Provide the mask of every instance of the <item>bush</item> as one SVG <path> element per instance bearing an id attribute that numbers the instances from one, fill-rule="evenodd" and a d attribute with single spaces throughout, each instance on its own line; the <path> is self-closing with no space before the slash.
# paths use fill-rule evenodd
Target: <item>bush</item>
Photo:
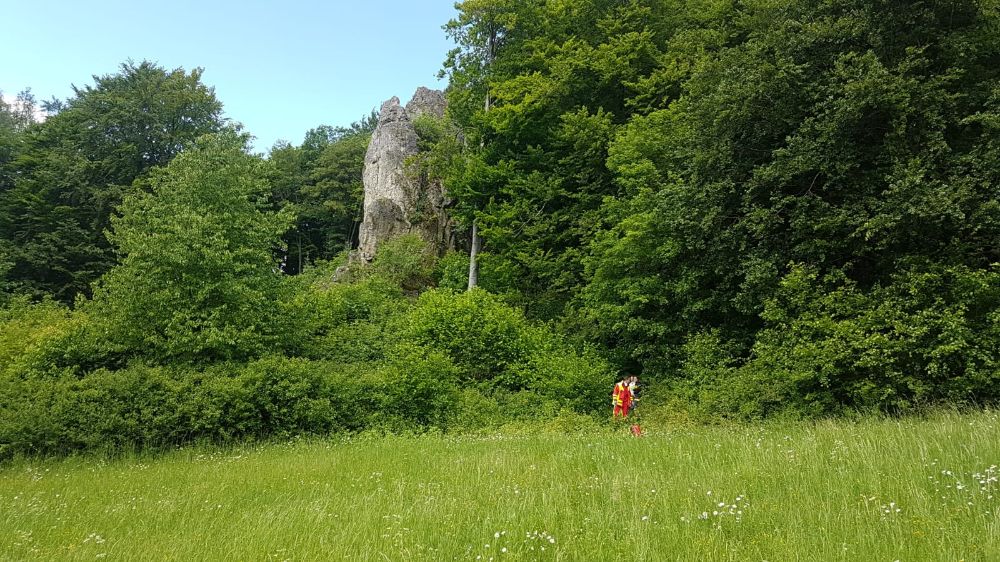
<path id="1" fill-rule="evenodd" d="M 427 287 L 434 281 L 432 276 L 436 257 L 434 251 L 425 241 L 415 234 L 406 234 L 391 239 L 381 243 L 373 261 L 366 269 L 365 276 L 381 278 L 408 291 L 418 291 Z"/>
<path id="2" fill-rule="evenodd" d="M 555 335 L 550 335 L 549 343 L 542 349 L 535 352 L 530 360 L 529 365 L 537 374 L 537 382 L 534 386 L 535 390 L 545 396 L 557 401 L 563 407 L 567 407 L 577 412 L 591 413 L 601 411 L 608 407 L 610 393 L 614 382 L 614 375 L 611 367 L 591 350 L 578 353 L 568 347 Z"/>
<path id="3" fill-rule="evenodd" d="M 776 415 L 807 417 L 842 413 L 851 409 L 903 412 L 933 403 L 992 402 L 1000 399 L 1000 352 L 994 343 L 1000 339 L 1000 270 L 916 265 L 893 277 L 890 284 L 864 289 L 840 276 L 823 278 L 809 268 L 795 267 L 783 280 L 775 298 L 768 301 L 763 317 L 767 324 L 758 335 L 750 358 L 741 364 L 723 342 L 711 335 L 701 335 L 687 342 L 682 380 L 674 387 L 702 413 L 722 417 L 761 418 Z"/>
<path id="4" fill-rule="evenodd" d="M 322 433 L 330 430 L 338 412 L 331 400 L 334 388 L 322 369 L 308 360 L 270 357 L 250 363 L 239 371 L 240 386 L 246 391 L 246 396 L 255 417 L 257 433 L 266 434 L 271 433 L 283 436 L 300 433 Z"/>
<path id="5" fill-rule="evenodd" d="M 115 371 L 101 369 L 80 378 L 74 376 L 0 380 L 0 460 L 14 455 L 65 454 L 77 451 L 111 451 L 136 448 L 155 449 L 197 440 L 208 440 L 221 443 L 239 439 L 324 433 L 363 429 L 381 405 L 367 381 L 335 364 L 280 357 L 268 357 L 246 364 L 222 364 L 199 370 L 193 367 L 134 365 Z"/>
<path id="6" fill-rule="evenodd" d="M 459 386 L 456 390 L 454 403 L 445 425 L 451 430 L 462 432 L 471 432 L 498 428 L 508 416 L 499 403 L 495 398 L 487 396 L 475 388 Z"/>
<path id="7" fill-rule="evenodd" d="M 401 318 L 400 336 L 403 341 L 442 352 L 455 363 L 460 383 L 474 385 L 487 393 L 530 391 L 580 411 L 593 411 L 604 407 L 612 380 L 610 367 L 593 352 L 577 353 L 552 331 L 529 323 L 521 311 L 501 302 L 499 298 L 481 289 L 461 293 L 440 290 L 424 293 L 410 312 Z"/>
<path id="8" fill-rule="evenodd" d="M 458 393 L 458 370 L 449 357 L 440 351 L 431 350 L 407 343 L 393 348 L 387 361 L 377 367 L 372 373 L 369 389 L 377 393 L 378 399 L 373 410 L 378 424 L 393 429 L 414 427 L 425 428 L 433 426 L 444 427 L 455 406 Z"/>
<path id="9" fill-rule="evenodd" d="M 310 335 L 301 348 L 306 357 L 349 363 L 377 361 L 384 357 L 385 347 L 393 338 L 387 322 L 395 316 L 401 314 L 410 306 L 399 287 L 379 277 L 369 277 L 350 284 L 318 284 L 309 288 L 300 299 L 303 303 L 301 308 L 305 313 L 301 321 L 307 325 L 305 329 Z"/>
<path id="10" fill-rule="evenodd" d="M 181 416 L 180 401 L 187 398 L 185 378 L 165 368 L 143 366 L 114 372 L 101 369 L 80 380 L 74 377 L 8 380 L 3 385 L 3 404 L 0 411 L 0 458 L 18 454 L 62 454 L 85 450 L 115 450 L 134 447 L 156 447 L 188 438 L 187 426 Z"/>
<path id="11" fill-rule="evenodd" d="M 152 450 L 200 440 L 222 443 L 239 440 L 352 431 L 375 427 L 393 430 L 406 430 L 445 426 L 454 413 L 458 389 L 456 368 L 444 354 L 405 344 L 394 348 L 389 359 L 366 368 L 321 361 L 270 356 L 246 364 L 225 363 L 206 368 L 136 364 L 115 371 L 100 369 L 79 378 L 75 375 L 0 379 L 0 461 L 16 455 L 62 455 L 80 451 Z"/>
<path id="12" fill-rule="evenodd" d="M 23 377 L 48 368 L 48 357 L 63 339 L 78 326 L 81 320 L 79 316 L 72 313 L 66 306 L 51 300 L 46 300 L 33 304 L 25 297 L 19 297 L 11 300 L 4 308 L 0 309 L 0 378 Z"/>
<path id="13" fill-rule="evenodd" d="M 496 297 L 479 288 L 461 294 L 445 290 L 432 290 L 421 295 L 413 309 L 401 319 L 399 328 L 403 339 L 415 344 L 444 352 L 459 367 L 462 381 L 500 381 L 506 387 L 514 390 L 528 386 L 532 381 L 514 378 L 512 370 L 518 364 L 527 362 L 531 354 L 539 345 L 537 334 L 529 325 L 520 312 L 502 303 Z"/>

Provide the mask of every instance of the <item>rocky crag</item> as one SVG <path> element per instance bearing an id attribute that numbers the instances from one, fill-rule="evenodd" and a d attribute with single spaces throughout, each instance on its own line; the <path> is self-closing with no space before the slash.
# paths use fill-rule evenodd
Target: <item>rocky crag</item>
<path id="1" fill-rule="evenodd" d="M 429 180 L 419 172 L 416 160 L 419 155 L 418 136 L 412 120 L 421 114 L 443 118 L 446 103 L 442 92 L 420 87 L 404 108 L 396 96 L 382 104 L 377 125 L 366 153 L 363 173 L 364 193 L 364 211 L 359 233 L 359 246 L 355 254 L 356 261 L 370 262 L 374 257 L 378 245 L 389 238 L 409 233 L 417 233 L 440 253 L 453 245 L 451 222 L 445 209 L 447 202 L 443 187 L 439 182 Z"/>

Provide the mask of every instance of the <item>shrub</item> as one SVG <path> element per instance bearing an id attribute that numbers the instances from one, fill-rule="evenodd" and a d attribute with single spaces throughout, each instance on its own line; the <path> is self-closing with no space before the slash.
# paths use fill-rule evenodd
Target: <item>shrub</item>
<path id="1" fill-rule="evenodd" d="M 446 421 L 446 426 L 451 430 L 466 432 L 493 429 L 500 426 L 508 415 L 502 408 L 496 398 L 487 396 L 477 389 L 459 385 L 456 390 L 454 403 L 449 413 L 449 417 Z"/>
<path id="2" fill-rule="evenodd" d="M 387 324 L 391 318 L 406 311 L 410 304 L 399 287 L 379 277 L 370 277 L 348 284 L 335 283 L 314 285 L 304 292 L 302 309 L 306 312 L 301 321 L 308 325 L 306 331 L 310 334 L 303 346 L 303 352 L 307 357 L 325 359 L 346 363 L 375 361 L 383 358 L 385 345 L 393 339 Z"/>
<path id="3" fill-rule="evenodd" d="M 444 426 L 455 406 L 458 392 L 458 370 L 449 357 L 440 351 L 423 348 L 406 342 L 393 348 L 387 360 L 372 371 L 370 388 L 379 398 L 374 410 L 379 424 L 396 429 L 416 426 L 422 428 Z"/>
<path id="4" fill-rule="evenodd" d="M 82 379 L 73 377 L 9 380 L 3 383 L 3 404 L 0 411 L 0 458 L 18 454 L 62 454 L 85 450 L 113 450 L 136 447 L 155 447 L 189 438 L 188 426 L 182 416 L 181 401 L 189 398 L 183 376 L 166 368 L 139 366 L 119 371 L 99 370 Z"/>
<path id="5" fill-rule="evenodd" d="M 280 435 L 288 435 L 296 433 L 325 432 L 330 430 L 335 418 L 335 407 L 331 400 L 333 387 L 321 369 L 308 360 L 279 357 L 268 357 L 248 364 L 240 370 L 239 377 L 241 385 L 247 392 L 247 398 L 253 406 L 258 425 L 257 431 L 263 434 L 272 433 Z"/>
<path id="6" fill-rule="evenodd" d="M 532 355 L 529 365 L 537 374 L 534 389 L 543 395 L 556 401 L 563 407 L 567 407 L 578 412 L 596 412 L 607 408 L 610 391 L 614 382 L 614 375 L 609 365 L 592 350 L 586 350 L 581 353 L 572 350 L 555 335 L 549 334 L 549 343 Z"/>
<path id="7" fill-rule="evenodd" d="M 1000 380 L 1000 354 L 995 344 L 1000 336 L 1000 269 L 914 265 L 894 276 L 889 284 L 865 289 L 841 277 L 822 277 L 807 267 L 795 267 L 783 280 L 775 298 L 769 300 L 762 316 L 767 323 L 757 337 L 751 357 L 740 365 L 722 342 L 706 337 L 691 340 L 683 369 L 683 382 L 676 387 L 708 414 L 756 419 L 777 414 L 804 417 L 840 413 L 848 409 L 876 409 L 899 412 L 938 402 L 991 402 L 1000 398 L 996 383 Z"/>
<path id="8" fill-rule="evenodd" d="M 80 324 L 81 318 L 70 311 L 66 306 L 51 300 L 45 300 L 33 304 L 25 296 L 13 299 L 0 310 L 0 378 L 23 377 L 47 368 L 47 359 L 57 345 Z"/>
<path id="9" fill-rule="evenodd" d="M 407 291 L 417 291 L 427 287 L 434 281 L 432 276 L 436 257 L 434 251 L 425 241 L 415 234 L 405 234 L 380 243 L 373 262 L 364 271 L 366 277 L 379 277 Z"/>
<path id="10" fill-rule="evenodd" d="M 73 376 L 0 379 L 0 460 L 14 455 L 65 454 L 77 451 L 119 450 L 136 448 L 155 449 L 197 440 L 224 442 L 240 439 L 357 430 L 366 427 L 384 404 L 379 400 L 385 389 L 373 387 L 365 377 L 335 364 L 274 356 L 244 364 L 228 363 L 206 368 L 135 364 L 116 371 L 100 369 L 80 378 Z M 412 385 L 401 392 L 413 391 Z"/>
<path id="11" fill-rule="evenodd" d="M 527 361 L 533 351 L 538 347 L 537 334 L 532 330 L 520 312 L 502 303 L 496 297 L 479 288 L 461 294 L 445 290 L 432 290 L 421 295 L 413 309 L 401 319 L 399 328 L 403 339 L 415 344 L 444 352 L 460 370 L 462 381 L 501 381 L 506 388 L 516 389 L 528 386 L 530 380 L 517 380 L 511 376 L 513 366 Z"/>
<path id="12" fill-rule="evenodd" d="M 456 364 L 459 383 L 475 385 L 489 394 L 496 391 L 515 392 L 528 390 L 580 411 L 590 411 L 604 407 L 612 380 L 609 366 L 591 351 L 577 353 L 560 337 L 549 329 L 528 323 L 521 311 L 504 303 L 497 297 L 481 289 L 461 293 L 440 290 L 424 293 L 410 312 L 401 318 L 400 340 L 445 353 Z"/>

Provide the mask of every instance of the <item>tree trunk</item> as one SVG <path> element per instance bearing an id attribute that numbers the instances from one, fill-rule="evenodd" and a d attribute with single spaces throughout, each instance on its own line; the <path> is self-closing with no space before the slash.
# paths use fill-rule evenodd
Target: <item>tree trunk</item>
<path id="1" fill-rule="evenodd" d="M 470 290 L 478 285 L 478 268 L 477 255 L 479 251 L 481 242 L 478 232 L 478 226 L 475 218 L 472 224 L 472 234 L 471 239 L 468 290 Z M 496 55 L 498 29 L 495 27 L 491 30 L 488 43 L 487 66 L 491 65 Z M 487 84 L 484 106 L 484 112 L 488 113 L 491 108 L 491 98 L 488 83 Z M 480 148 L 484 148 L 485 139 L 481 138 Z"/>
<path id="2" fill-rule="evenodd" d="M 472 238 L 470 252 L 470 260 L 469 273 L 468 290 L 470 290 L 478 285 L 478 266 L 477 257 L 481 240 L 478 233 L 478 227 L 477 222 L 474 218 L 472 225 Z"/>

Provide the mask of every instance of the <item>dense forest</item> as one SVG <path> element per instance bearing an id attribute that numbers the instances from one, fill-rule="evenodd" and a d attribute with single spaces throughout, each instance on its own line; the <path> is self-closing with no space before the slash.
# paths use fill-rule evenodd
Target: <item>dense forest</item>
<path id="1" fill-rule="evenodd" d="M 347 127 L 316 126 L 298 146 L 279 142 L 264 156 L 249 150 L 249 133 L 228 119 L 200 71 L 129 62 L 68 98 L 42 103 L 48 118 L 36 123 L 30 92 L 0 111 L 0 456 L 376 428 L 476 430 L 511 422 L 571 423 L 575 416 L 606 416 L 611 384 L 618 373 L 637 373 L 648 385 L 643 408 L 702 420 L 810 417 L 874 409 L 900 414 L 931 404 L 989 404 L 1000 396 L 1000 3 L 996 0 L 530 0 L 464 0 L 443 30 L 458 47 L 443 56 L 447 117 L 417 122 L 422 156 L 412 164 L 445 186 L 460 244 L 441 256 L 413 235 L 383 245 L 371 265 L 348 261 L 362 213 L 364 155 L 378 118 L 373 112 Z M 478 288 L 466 290 L 472 225 L 481 237 Z"/>

